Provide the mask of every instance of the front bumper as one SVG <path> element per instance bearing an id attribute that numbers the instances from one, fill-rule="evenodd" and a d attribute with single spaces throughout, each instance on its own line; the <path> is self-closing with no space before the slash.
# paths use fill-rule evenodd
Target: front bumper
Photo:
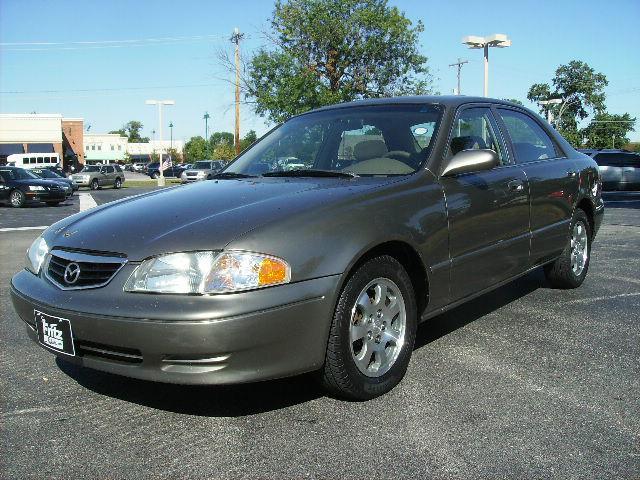
<path id="1" fill-rule="evenodd" d="M 73 178 L 72 180 L 75 188 L 76 190 L 80 187 L 88 187 L 90 186 L 91 178 L 90 178 L 87 180 Z"/>
<path id="2" fill-rule="evenodd" d="M 46 280 L 22 270 L 11 281 L 11 296 L 15 310 L 25 323 L 30 337 L 36 342 L 34 309 L 71 321 L 77 356 L 58 355 L 68 361 L 91 368 L 130 377 L 162 382 L 186 384 L 225 384 L 269 379 L 292 375 L 320 368 L 323 363 L 339 277 L 333 276 L 243 293 L 205 297 L 166 295 L 136 294 L 123 292 L 117 277 L 127 277 L 126 266 L 108 286 L 94 290 L 62 291 Z"/>
<path id="3" fill-rule="evenodd" d="M 25 192 L 26 200 L 28 202 L 51 202 L 62 201 L 66 199 L 68 194 L 63 190 L 59 190 L 55 191 L 29 191 Z"/>

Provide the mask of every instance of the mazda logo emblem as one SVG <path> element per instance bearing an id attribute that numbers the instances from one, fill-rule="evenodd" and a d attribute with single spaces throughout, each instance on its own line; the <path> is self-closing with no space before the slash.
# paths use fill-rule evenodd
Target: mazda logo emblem
<path id="1" fill-rule="evenodd" d="M 76 283 L 79 278 L 81 270 L 79 265 L 74 262 L 70 262 L 66 267 L 64 273 L 64 279 L 67 284 L 72 284 Z"/>

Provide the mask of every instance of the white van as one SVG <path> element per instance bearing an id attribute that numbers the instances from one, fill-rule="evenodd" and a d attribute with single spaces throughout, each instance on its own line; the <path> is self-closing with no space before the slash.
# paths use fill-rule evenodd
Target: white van
<path id="1" fill-rule="evenodd" d="M 7 157 L 7 161 L 8 165 L 27 169 L 33 168 L 60 167 L 60 156 L 56 153 L 27 153 L 25 154 L 12 154 Z"/>

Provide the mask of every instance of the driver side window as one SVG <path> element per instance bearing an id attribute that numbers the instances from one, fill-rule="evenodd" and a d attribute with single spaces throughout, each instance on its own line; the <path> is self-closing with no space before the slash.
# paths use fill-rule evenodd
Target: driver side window
<path id="1" fill-rule="evenodd" d="M 462 111 L 458 116 L 454 123 L 448 150 L 447 158 L 451 158 L 456 154 L 464 150 L 481 149 L 490 149 L 496 152 L 501 165 L 507 164 L 502 145 L 496 134 L 497 128 L 490 109 L 488 108 L 470 108 Z"/>

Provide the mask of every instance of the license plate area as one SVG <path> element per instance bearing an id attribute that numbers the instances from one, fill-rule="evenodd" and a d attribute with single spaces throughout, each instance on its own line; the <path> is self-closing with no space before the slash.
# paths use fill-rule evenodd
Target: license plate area
<path id="1" fill-rule="evenodd" d="M 39 343 L 46 348 L 54 352 L 71 356 L 75 356 L 75 349 L 71 324 L 68 319 L 57 317 L 35 310 L 34 315 Z"/>

